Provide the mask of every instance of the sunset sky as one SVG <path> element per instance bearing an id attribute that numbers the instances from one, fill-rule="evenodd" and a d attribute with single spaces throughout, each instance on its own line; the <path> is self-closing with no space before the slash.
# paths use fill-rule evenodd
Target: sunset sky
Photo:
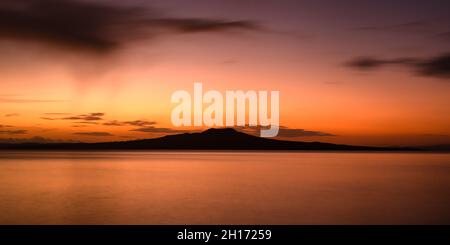
<path id="1" fill-rule="evenodd" d="M 33 0 L 1 0 L 0 5 L 0 138 L 8 142 L 33 138 L 40 141 L 80 141 L 87 142 L 141 139 L 182 132 L 190 129 L 173 127 L 170 120 L 171 111 L 176 105 L 170 103 L 170 95 L 178 89 L 192 91 L 194 82 L 202 82 L 205 90 L 280 90 L 280 135 L 282 139 L 369 145 L 422 145 L 450 143 L 450 1 L 389 1 L 355 0 L 329 1 L 209 0 L 129 1 Z"/>

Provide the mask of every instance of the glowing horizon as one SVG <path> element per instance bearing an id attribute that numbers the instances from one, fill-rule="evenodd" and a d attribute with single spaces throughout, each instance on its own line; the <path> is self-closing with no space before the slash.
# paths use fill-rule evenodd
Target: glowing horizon
<path id="1" fill-rule="evenodd" d="M 0 139 L 24 139 L 39 137 L 54 140 L 93 142 L 152 138 L 187 130 L 201 130 L 205 128 L 174 128 L 169 120 L 174 105 L 170 101 L 171 92 L 181 89 L 191 91 L 194 82 L 202 82 L 206 90 L 280 90 L 280 124 L 286 130 L 281 139 L 367 145 L 425 145 L 450 143 L 450 101 L 448 97 L 450 90 L 448 59 L 449 45 L 446 26 L 449 20 L 442 3 L 430 1 L 426 3 L 353 1 L 338 3 L 328 1 L 300 2 L 276 2 L 266 1 L 250 8 L 247 2 L 215 1 L 206 8 L 201 0 L 187 5 L 184 1 L 155 1 L 151 6 L 138 1 L 131 1 L 125 5 L 115 1 L 86 1 L 83 6 L 112 8 L 123 13 L 123 19 L 112 16 L 98 16 L 90 12 L 95 17 L 91 33 L 83 28 L 82 16 L 73 23 L 73 36 L 68 38 L 62 27 L 68 21 L 64 16 L 48 14 L 60 22 L 57 26 L 35 32 L 0 16 Z M 67 1 L 66 9 L 76 16 L 80 7 L 80 1 Z M 13 14 L 12 2 L 0 3 L 0 11 Z M 135 5 L 149 12 L 130 12 L 130 7 Z M 428 10 L 416 15 L 414 10 L 423 8 L 422 4 L 426 4 Z M 379 16 L 387 9 L 392 9 L 397 14 Z M 440 61 L 445 64 L 441 70 L 432 65 Z M 46 0 L 42 4 L 54 4 Z M 100 23 L 111 23 L 107 27 Z"/>

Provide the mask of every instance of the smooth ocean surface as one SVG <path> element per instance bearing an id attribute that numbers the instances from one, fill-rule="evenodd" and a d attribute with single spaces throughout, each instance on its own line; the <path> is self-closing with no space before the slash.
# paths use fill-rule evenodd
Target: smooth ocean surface
<path id="1" fill-rule="evenodd" d="M 450 154 L 392 153 L 315 153 L 263 152 L 62 152 L 4 152 L 0 153 L 0 224 L 450 224 Z"/>

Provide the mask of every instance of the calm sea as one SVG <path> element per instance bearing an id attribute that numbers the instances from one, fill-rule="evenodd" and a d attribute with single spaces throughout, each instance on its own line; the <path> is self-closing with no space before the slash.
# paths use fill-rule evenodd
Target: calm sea
<path id="1" fill-rule="evenodd" d="M 0 224 L 443 224 L 450 224 L 450 154 L 386 153 L 319 153 L 203 152 L 0 152 Z"/>

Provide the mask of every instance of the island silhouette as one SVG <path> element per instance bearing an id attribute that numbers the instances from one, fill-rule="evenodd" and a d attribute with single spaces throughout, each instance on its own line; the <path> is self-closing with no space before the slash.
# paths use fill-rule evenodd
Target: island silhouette
<path id="1" fill-rule="evenodd" d="M 290 141 L 258 137 L 238 131 L 232 128 L 211 128 L 202 132 L 196 133 L 185 133 L 173 135 L 169 135 L 157 138 L 137 140 L 112 142 L 90 143 L 31 143 L 9 144 L 0 144 L 0 150 L 281 150 L 304 151 L 416 151 L 421 149 L 409 147 L 385 147 L 361 146 L 314 142 Z"/>

